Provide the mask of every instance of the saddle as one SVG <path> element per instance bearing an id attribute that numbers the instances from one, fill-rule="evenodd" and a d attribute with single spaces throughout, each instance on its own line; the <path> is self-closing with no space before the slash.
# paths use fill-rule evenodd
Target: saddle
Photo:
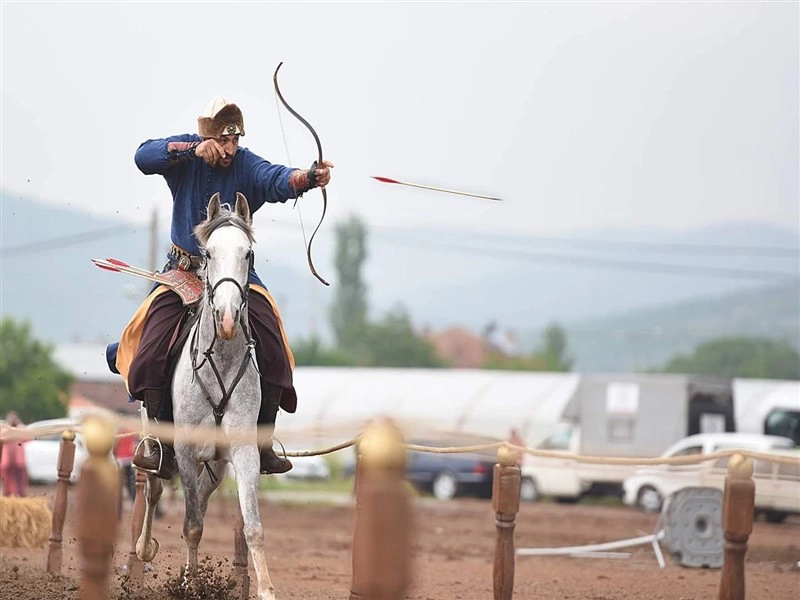
<path id="1" fill-rule="evenodd" d="M 199 312 L 194 306 L 187 310 L 174 330 L 170 341 L 167 360 L 167 370 L 164 396 L 157 416 L 158 420 L 172 422 L 172 408 L 171 383 L 180 352 L 183 346 L 187 341 L 192 327 L 199 317 Z M 116 366 L 116 359 L 119 342 L 115 342 L 108 345 L 106 349 L 106 360 L 111 373 L 120 374 Z M 135 402 L 134 398 L 130 395 L 129 402 Z"/>
<path id="2" fill-rule="evenodd" d="M 171 338 L 167 358 L 167 363 L 166 382 L 164 390 L 164 396 L 159 410 L 158 421 L 173 422 L 173 407 L 171 391 L 172 385 L 171 385 L 175 370 L 181 350 L 187 341 L 193 325 L 199 319 L 200 311 L 193 307 L 187 310 L 181 320 L 176 327 Z"/>

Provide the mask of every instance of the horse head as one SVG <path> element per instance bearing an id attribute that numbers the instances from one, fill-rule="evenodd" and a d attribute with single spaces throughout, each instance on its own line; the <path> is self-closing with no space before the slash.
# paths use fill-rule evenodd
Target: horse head
<path id="1" fill-rule="evenodd" d="M 235 208 L 231 210 L 226 206 L 221 205 L 219 193 L 215 193 L 210 199 L 207 209 L 207 219 L 193 229 L 205 259 L 206 300 L 212 311 L 217 337 L 228 341 L 236 336 L 237 324 L 241 323 L 243 330 L 247 330 L 247 306 L 249 273 L 252 267 L 254 254 L 252 247 L 254 240 L 251 215 L 248 203 L 244 195 L 237 192 Z"/>

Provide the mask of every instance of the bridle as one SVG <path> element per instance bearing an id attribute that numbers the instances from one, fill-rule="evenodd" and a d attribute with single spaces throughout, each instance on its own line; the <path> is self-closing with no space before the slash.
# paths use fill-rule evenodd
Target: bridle
<path id="1" fill-rule="evenodd" d="M 250 362 L 258 372 L 257 365 L 253 357 L 255 346 L 247 316 L 249 289 L 249 274 L 253 267 L 254 261 L 254 253 L 252 249 L 248 252 L 248 279 L 243 285 L 233 277 L 224 277 L 212 284 L 206 276 L 206 302 L 201 305 L 196 316 L 196 324 L 190 344 L 190 352 L 194 381 L 194 376 L 207 362 L 210 366 L 222 393 L 221 400 L 216 404 L 212 399 L 211 394 L 201 377 L 195 378 L 212 408 L 216 424 L 221 426 L 221 421 L 228 403 L 236 387 L 244 375 Z M 202 361 L 198 363 L 198 355 L 199 351 L 198 342 L 202 311 L 213 306 L 214 293 L 222 283 L 233 283 L 239 291 L 242 300 L 239 313 L 239 323 L 247 340 L 246 349 L 238 370 L 233 380 L 227 390 L 214 358 L 214 346 L 218 337 L 216 331 L 208 348 L 202 352 Z M 204 269 L 209 258 L 207 251 L 202 248 L 201 252 Z M 236 225 L 228 220 L 227 224 Z"/>

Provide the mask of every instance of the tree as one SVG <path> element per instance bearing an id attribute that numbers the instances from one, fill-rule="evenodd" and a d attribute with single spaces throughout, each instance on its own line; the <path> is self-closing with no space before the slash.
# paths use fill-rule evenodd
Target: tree
<path id="1" fill-rule="evenodd" d="M 487 353 L 483 368 L 490 369 L 528 371 L 542 371 L 555 372 L 570 371 L 573 362 L 572 358 L 567 356 L 567 346 L 566 335 L 562 327 L 555 323 L 546 328 L 543 334 L 543 343 L 531 354 L 508 354 L 496 348 Z M 486 330 L 485 335 L 490 335 L 494 326 L 491 324 Z"/>
<path id="2" fill-rule="evenodd" d="M 357 216 L 351 216 L 348 220 L 336 226 L 336 236 L 335 267 L 338 274 L 336 292 L 330 311 L 330 321 L 337 346 L 341 348 L 348 348 L 362 336 L 367 322 L 367 312 L 366 289 L 362 276 L 362 268 L 367 256 L 366 243 L 366 229 L 362 221 Z"/>
<path id="3" fill-rule="evenodd" d="M 573 359 L 567 355 L 567 341 L 564 329 L 556 323 L 552 323 L 544 331 L 544 341 L 542 347 L 538 350 L 536 354 L 540 359 L 544 370 L 557 372 L 566 371 L 570 371 L 573 363 Z"/>
<path id="4" fill-rule="evenodd" d="M 690 355 L 677 355 L 667 362 L 661 371 L 669 373 L 702 374 L 729 377 L 789 379 L 800 379 L 800 355 L 789 343 L 776 341 L 765 338 L 729 337 L 715 340 L 699 345 Z"/>
<path id="5" fill-rule="evenodd" d="M 52 347 L 33 338 L 29 322 L 19 323 L 6 316 L 0 323 L 0 410 L 4 416 L 13 409 L 25 423 L 63 416 L 68 412 L 66 399 L 73 380 L 72 376 L 62 369 L 52 358 Z"/>
<path id="6" fill-rule="evenodd" d="M 415 332 L 409 315 L 403 307 L 398 306 L 388 313 L 382 322 L 368 325 L 365 329 L 362 341 L 354 347 L 357 361 L 363 366 L 384 367 L 443 367 L 444 363 L 436 354 L 433 344 Z"/>
<path id="7" fill-rule="evenodd" d="M 316 335 L 313 334 L 307 339 L 302 340 L 296 344 L 292 344 L 292 349 L 296 364 L 306 366 L 353 366 L 354 362 L 353 358 L 347 353 L 339 349 L 333 349 L 326 347 L 322 340 Z"/>
<path id="8" fill-rule="evenodd" d="M 498 352 L 488 352 L 482 367 L 482 368 L 496 370 L 523 371 L 547 371 L 540 357 L 536 354 L 514 355 L 509 356 Z"/>

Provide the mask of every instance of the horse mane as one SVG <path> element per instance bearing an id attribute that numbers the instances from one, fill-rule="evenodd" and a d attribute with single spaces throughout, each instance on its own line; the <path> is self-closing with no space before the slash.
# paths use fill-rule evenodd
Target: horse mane
<path id="1" fill-rule="evenodd" d="M 251 244 L 255 242 L 253 227 L 251 223 L 246 221 L 235 212 L 222 208 L 217 216 L 212 219 L 207 219 L 195 227 L 193 231 L 201 247 L 205 247 L 212 233 L 221 226 L 230 225 L 236 226 L 246 234 Z"/>

